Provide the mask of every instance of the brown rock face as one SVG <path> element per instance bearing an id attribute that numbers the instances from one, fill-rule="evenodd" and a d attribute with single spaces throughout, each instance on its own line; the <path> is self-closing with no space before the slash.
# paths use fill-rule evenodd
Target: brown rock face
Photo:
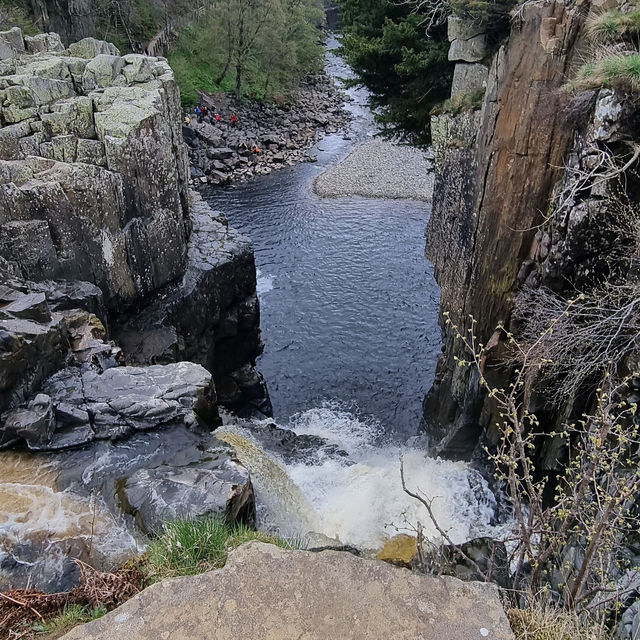
<path id="1" fill-rule="evenodd" d="M 234 551 L 224 569 L 182 579 L 166 580 L 151 587 L 98 621 L 77 628 L 63 637 L 67 640 L 136 640 L 165 638 L 175 640 L 348 640 L 451 640 L 470 639 L 511 640 L 513 636 L 494 585 L 475 582 L 464 583 L 454 578 L 417 575 L 381 562 L 357 558 L 351 554 L 331 551 L 319 553 L 283 550 L 271 545 L 252 542 Z"/>
<path id="2" fill-rule="evenodd" d="M 581 32 L 588 2 L 570 6 L 561 1 L 542 5 L 524 5 L 520 18 L 514 20 L 510 37 L 495 56 L 490 71 L 484 107 L 480 115 L 440 116 L 434 123 L 436 155 L 438 163 L 433 210 L 427 231 L 427 256 L 434 262 L 437 279 L 442 288 L 442 309 L 463 332 L 469 325 L 469 313 L 477 319 L 476 332 L 481 343 L 487 343 L 499 322 L 508 322 L 520 267 L 531 251 L 536 229 L 547 210 L 553 185 L 557 181 L 574 130 L 566 121 L 563 109 L 569 98 L 560 90 L 581 48 Z M 461 352 L 452 332 L 445 326 L 445 347 L 434 386 L 425 401 L 425 422 L 437 452 L 457 457 L 468 457 L 475 446 L 482 427 L 477 418 L 483 401 L 471 369 L 456 367 L 453 357 Z"/>

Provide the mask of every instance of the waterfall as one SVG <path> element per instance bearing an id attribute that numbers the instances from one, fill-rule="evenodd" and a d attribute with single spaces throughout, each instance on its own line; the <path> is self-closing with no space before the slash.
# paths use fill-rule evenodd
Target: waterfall
<path id="1" fill-rule="evenodd" d="M 337 445 L 343 454 L 335 454 L 335 447 L 320 451 L 315 459 L 302 456 L 289 463 L 262 446 L 251 430 L 259 431 L 267 421 L 255 422 L 250 427 L 233 425 L 220 428 L 215 434 L 234 448 L 241 462 L 250 470 L 261 511 L 259 515 L 260 525 L 284 535 L 305 536 L 310 530 L 362 548 L 379 548 L 385 539 L 401 531 L 410 532 L 420 520 L 429 539 L 438 540 L 439 536 L 423 505 L 403 492 L 399 472 L 399 456 L 403 457 L 408 487 L 419 490 L 430 499 L 439 524 L 456 543 L 491 533 L 496 506 L 495 499 L 484 479 L 464 463 L 431 458 L 417 446 L 402 446 L 381 442 L 381 426 L 373 420 L 365 420 L 332 404 L 295 415 L 286 426 L 298 435 L 321 436 L 328 445 Z"/>

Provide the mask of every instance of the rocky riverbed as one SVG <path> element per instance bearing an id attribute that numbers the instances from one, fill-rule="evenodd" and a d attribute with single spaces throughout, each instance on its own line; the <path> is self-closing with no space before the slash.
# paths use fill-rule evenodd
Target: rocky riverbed
<path id="1" fill-rule="evenodd" d="M 357 147 L 346 159 L 329 169 L 314 181 L 314 190 L 320 197 L 335 197 L 358 196 L 372 198 L 399 199 L 403 198 L 416 200 L 431 201 L 434 182 L 431 160 L 432 154 L 413 147 L 405 146 L 379 138 L 375 138 Z"/>
<path id="2" fill-rule="evenodd" d="M 268 174 L 275 170 L 301 162 L 313 162 L 316 158 L 307 151 L 323 136 L 343 130 L 349 122 L 349 114 L 342 108 L 346 97 L 325 72 L 309 77 L 300 88 L 294 101 L 289 104 L 239 103 L 221 94 L 202 96 L 202 104 L 208 106 L 209 114 L 201 123 L 191 112 L 191 122 L 183 124 L 183 135 L 188 146 L 191 165 L 191 185 L 196 187 L 209 184 L 220 185 L 247 180 L 254 176 Z M 232 127 L 230 119 L 234 113 L 239 120 Z M 219 123 L 215 118 L 216 112 L 222 116 Z"/>

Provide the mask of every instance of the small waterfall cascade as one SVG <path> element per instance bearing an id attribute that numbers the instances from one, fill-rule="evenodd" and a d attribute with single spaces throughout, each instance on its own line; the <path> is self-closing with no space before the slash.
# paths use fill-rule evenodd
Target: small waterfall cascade
<path id="1" fill-rule="evenodd" d="M 463 463 L 430 458 L 420 446 L 385 444 L 381 425 L 372 419 L 364 419 L 333 404 L 309 410 L 294 416 L 286 427 L 299 436 L 321 437 L 327 444 L 326 451 L 321 447 L 311 459 L 307 454 L 286 461 L 259 441 L 259 431 L 268 421 L 229 425 L 216 430 L 216 436 L 232 446 L 241 462 L 250 470 L 260 507 L 259 518 L 261 528 L 276 531 L 281 535 L 303 537 L 311 531 L 366 549 L 379 548 L 386 539 L 400 532 L 412 532 L 418 521 L 423 525 L 425 535 L 435 541 L 440 538 L 423 505 L 403 492 L 400 477 L 400 455 L 404 461 L 405 474 L 408 487 L 421 492 L 430 500 L 439 525 L 456 543 L 492 533 L 496 507 L 495 498 L 481 475 Z"/>

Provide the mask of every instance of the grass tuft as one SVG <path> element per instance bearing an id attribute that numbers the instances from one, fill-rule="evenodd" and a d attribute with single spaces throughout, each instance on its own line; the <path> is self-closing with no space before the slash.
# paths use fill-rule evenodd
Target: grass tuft
<path id="1" fill-rule="evenodd" d="M 456 115 L 463 112 L 469 112 L 481 109 L 484 101 L 485 89 L 481 89 L 471 92 L 457 94 L 442 103 L 431 111 L 431 115 L 440 115 L 444 113 L 450 113 Z"/>
<path id="2" fill-rule="evenodd" d="M 569 90 L 575 92 L 606 87 L 636 92 L 640 91 L 640 53 L 614 53 L 598 60 L 588 62 L 579 69 L 574 80 L 570 82 L 568 86 Z"/>
<path id="3" fill-rule="evenodd" d="M 164 531 L 148 547 L 146 562 L 143 569 L 152 582 L 169 577 L 192 575 L 224 566 L 229 552 L 244 543 L 255 540 L 277 545 L 283 548 L 301 548 L 301 543 L 296 540 L 287 540 L 257 531 L 241 524 L 230 526 L 222 518 L 212 516 L 195 519 L 179 518 L 165 525 Z"/>
<path id="4" fill-rule="evenodd" d="M 41 623 L 34 624 L 30 629 L 36 637 L 39 635 L 54 635 L 57 637 L 62 633 L 67 631 L 78 625 L 90 622 L 100 618 L 108 612 L 107 608 L 103 606 L 92 608 L 86 606 L 76 605 L 68 605 L 60 614 Z"/>
<path id="5" fill-rule="evenodd" d="M 574 611 L 568 611 L 560 610 L 547 602 L 534 602 L 526 609 L 509 609 L 507 615 L 516 639 L 517 640 L 607 640 L 608 635 L 602 627 L 591 622 L 583 619 Z"/>
<path id="6" fill-rule="evenodd" d="M 587 31 L 592 39 L 601 42 L 611 42 L 627 40 L 631 39 L 640 35 L 640 8 L 624 14 L 618 10 L 614 10 L 599 14 L 590 17 L 587 23 Z"/>

